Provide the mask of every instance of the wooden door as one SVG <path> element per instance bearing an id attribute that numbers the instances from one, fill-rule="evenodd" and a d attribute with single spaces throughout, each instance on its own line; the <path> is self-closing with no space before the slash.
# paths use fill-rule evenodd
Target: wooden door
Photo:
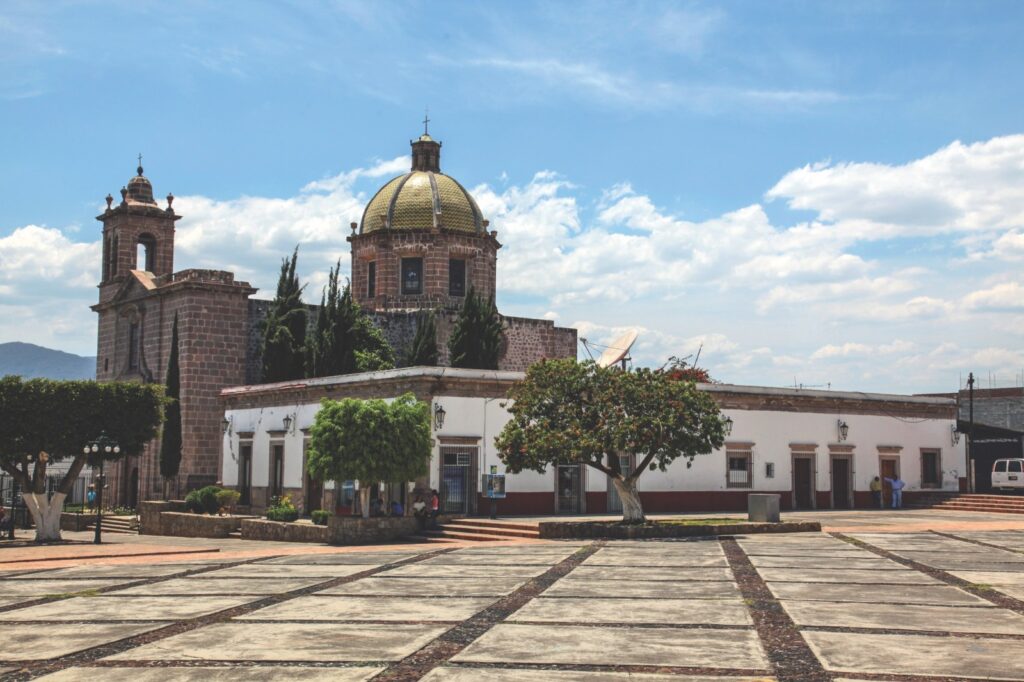
<path id="1" fill-rule="evenodd" d="M 831 473 L 832 505 L 833 509 L 848 509 L 852 507 L 851 501 L 852 495 L 852 475 L 850 458 L 843 456 L 832 456 L 831 461 Z"/>
<path id="2" fill-rule="evenodd" d="M 885 480 L 897 478 L 898 472 L 898 460 L 894 458 L 883 457 L 880 462 L 880 474 L 882 481 L 883 490 L 882 491 L 884 507 L 891 507 L 892 501 L 892 486 Z"/>
<path id="3" fill-rule="evenodd" d="M 809 457 L 793 457 L 793 483 L 794 509 L 814 509 L 814 474 L 813 459 Z"/>

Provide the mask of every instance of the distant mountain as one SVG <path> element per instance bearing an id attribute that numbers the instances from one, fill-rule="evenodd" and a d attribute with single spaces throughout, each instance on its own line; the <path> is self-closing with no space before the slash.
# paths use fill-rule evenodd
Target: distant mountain
<path id="1" fill-rule="evenodd" d="M 16 374 L 26 378 L 75 379 L 95 379 L 96 357 L 84 357 L 27 343 L 18 342 L 0 343 L 0 376 Z"/>

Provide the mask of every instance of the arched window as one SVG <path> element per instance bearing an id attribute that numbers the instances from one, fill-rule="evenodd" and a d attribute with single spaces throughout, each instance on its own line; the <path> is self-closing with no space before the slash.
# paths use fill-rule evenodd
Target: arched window
<path id="1" fill-rule="evenodd" d="M 156 239 L 150 234 L 146 233 L 139 235 L 137 244 L 136 255 L 136 269 L 150 272 L 154 271 L 156 251 Z"/>

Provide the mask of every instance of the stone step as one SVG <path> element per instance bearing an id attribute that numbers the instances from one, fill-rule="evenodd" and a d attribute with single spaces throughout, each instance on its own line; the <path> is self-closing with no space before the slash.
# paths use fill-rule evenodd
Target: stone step
<path id="1" fill-rule="evenodd" d="M 459 525 L 474 526 L 507 530 L 528 531 L 536 535 L 538 530 L 536 525 L 508 522 L 504 522 L 486 519 L 468 518 L 463 518 L 458 520 Z"/>
<path id="2" fill-rule="evenodd" d="M 446 531 L 467 534 L 477 534 L 491 536 L 514 538 L 529 538 L 534 539 L 539 538 L 539 533 L 536 528 L 529 529 L 515 528 L 506 528 L 493 525 L 487 526 L 480 524 L 468 524 L 463 520 L 455 524 L 447 524 L 443 526 L 443 530 Z"/>
<path id="3" fill-rule="evenodd" d="M 499 541 L 508 541 L 516 538 L 507 536 L 489 535 L 477 532 L 466 532 L 450 531 L 446 529 L 440 530 L 428 530 L 423 532 L 425 536 L 432 539 L 448 539 L 458 541 L 488 542 Z"/>

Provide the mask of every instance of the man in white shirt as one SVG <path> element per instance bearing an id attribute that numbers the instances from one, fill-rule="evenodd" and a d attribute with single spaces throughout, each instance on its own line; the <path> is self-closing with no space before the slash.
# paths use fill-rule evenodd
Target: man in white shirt
<path id="1" fill-rule="evenodd" d="M 885 481 L 891 485 L 892 493 L 892 508 L 897 509 L 902 508 L 902 491 L 906 484 L 897 474 L 895 478 L 890 478 L 886 477 Z"/>

